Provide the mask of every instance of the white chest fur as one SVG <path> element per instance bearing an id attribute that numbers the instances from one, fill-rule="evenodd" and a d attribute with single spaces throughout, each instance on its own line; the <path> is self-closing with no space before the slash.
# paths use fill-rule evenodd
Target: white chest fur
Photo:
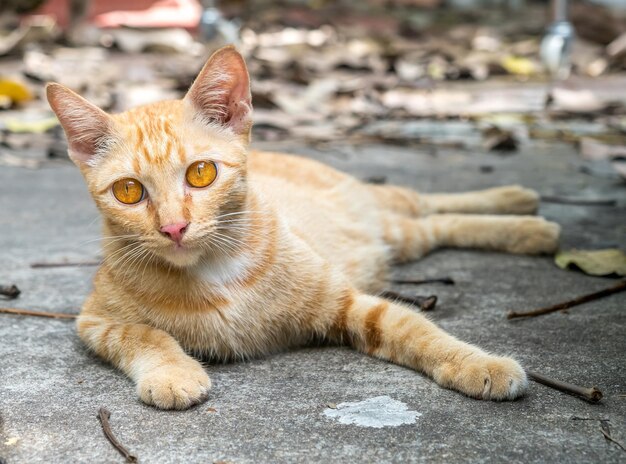
<path id="1" fill-rule="evenodd" d="M 251 258 L 245 253 L 239 253 L 235 255 L 230 255 L 226 253 L 218 254 L 206 258 L 196 266 L 194 271 L 196 275 L 201 281 L 214 286 L 223 286 L 246 277 L 253 263 Z"/>

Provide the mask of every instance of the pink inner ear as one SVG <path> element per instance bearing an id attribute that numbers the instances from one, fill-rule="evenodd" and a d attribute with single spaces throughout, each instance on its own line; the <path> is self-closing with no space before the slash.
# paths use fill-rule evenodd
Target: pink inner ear
<path id="1" fill-rule="evenodd" d="M 70 156 L 74 161 L 81 163 L 87 163 L 94 158 L 105 143 L 111 138 L 112 119 L 104 112 L 64 86 L 57 84 L 49 84 L 46 89 L 48 100 L 67 136 Z"/>
<path id="2" fill-rule="evenodd" d="M 216 52 L 207 62 L 189 91 L 186 98 L 191 101 L 203 120 L 210 122 L 215 122 L 230 128 L 238 134 L 248 133 L 251 122 L 251 98 L 248 72 L 242 56 L 232 47 L 226 47 Z"/>

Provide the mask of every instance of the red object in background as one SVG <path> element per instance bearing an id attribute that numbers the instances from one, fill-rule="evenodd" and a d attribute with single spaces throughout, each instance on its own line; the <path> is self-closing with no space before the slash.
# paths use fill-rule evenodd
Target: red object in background
<path id="1" fill-rule="evenodd" d="M 87 18 L 90 23 L 102 28 L 126 25 L 134 27 L 180 27 L 189 30 L 197 29 L 202 10 L 198 0 L 90 0 Z M 69 11 L 69 0 L 49 0 L 32 14 L 52 15 L 63 29 L 68 27 L 70 18 Z"/>

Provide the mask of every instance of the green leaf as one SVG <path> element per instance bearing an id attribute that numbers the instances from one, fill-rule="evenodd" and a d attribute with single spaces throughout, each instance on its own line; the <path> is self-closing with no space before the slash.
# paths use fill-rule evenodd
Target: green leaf
<path id="1" fill-rule="evenodd" d="M 622 276 L 626 276 L 626 255 L 621 250 L 617 249 L 589 250 L 575 250 L 561 251 L 555 257 L 555 262 L 561 269 L 572 268 L 577 268 L 589 275 L 600 276 L 615 274 Z"/>

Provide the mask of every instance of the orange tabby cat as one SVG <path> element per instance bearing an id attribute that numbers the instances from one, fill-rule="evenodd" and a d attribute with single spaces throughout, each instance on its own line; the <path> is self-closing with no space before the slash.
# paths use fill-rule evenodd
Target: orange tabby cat
<path id="1" fill-rule="evenodd" d="M 88 347 L 132 377 L 142 400 L 157 407 L 182 409 L 204 400 L 212 383 L 201 364 L 188 353 L 221 360 L 255 357 L 318 339 L 347 344 L 368 354 L 422 371 L 442 385 L 476 398 L 503 400 L 521 396 L 528 382 L 524 370 L 514 359 L 491 355 L 442 331 L 424 316 L 402 305 L 372 295 L 384 285 L 389 263 L 416 259 L 440 246 L 484 248 L 519 253 L 551 253 L 557 246 L 559 226 L 537 217 L 513 215 L 535 212 L 538 199 L 536 192 L 513 186 L 452 195 L 421 195 L 401 187 L 368 185 L 313 160 L 281 154 L 249 151 L 251 101 L 248 73 L 242 56 L 230 46 L 213 54 L 182 101 L 160 102 L 110 116 L 58 83 L 47 86 L 47 96 L 68 137 L 70 157 L 79 166 L 104 220 L 104 261 L 77 322 L 78 332 Z"/>

